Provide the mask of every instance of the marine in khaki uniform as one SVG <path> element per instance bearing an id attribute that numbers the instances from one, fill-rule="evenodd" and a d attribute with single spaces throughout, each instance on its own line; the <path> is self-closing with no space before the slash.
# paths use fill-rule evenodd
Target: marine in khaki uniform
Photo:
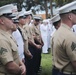
<path id="1" fill-rule="evenodd" d="M 41 19 L 42 18 L 38 16 L 34 16 L 34 23 L 31 27 L 32 31 L 32 35 L 33 35 L 36 42 L 43 46 L 43 42 L 41 36 L 40 28 L 39 24 Z"/>
<path id="2" fill-rule="evenodd" d="M 39 71 L 40 66 L 41 62 L 41 55 L 43 43 L 41 36 L 39 24 L 41 19 L 39 16 L 35 16 L 33 17 L 34 19 L 34 24 L 29 27 L 32 29 L 32 34 L 34 38 L 35 43 L 38 45 L 40 45 L 40 48 L 36 48 L 35 55 L 35 60 L 34 60 L 36 64 L 36 73 L 40 72 Z"/>
<path id="3" fill-rule="evenodd" d="M 52 44 L 53 58 L 55 68 L 59 70 L 58 74 L 56 75 L 76 75 L 76 35 L 72 32 L 71 28 L 75 23 L 76 25 L 76 7 L 75 9 L 76 5 L 76 1 L 72 2 L 68 4 L 67 4 L 64 6 L 58 9 L 61 19 L 61 25 L 58 30 L 57 30 L 53 36 L 52 40 Z"/>
<path id="4" fill-rule="evenodd" d="M 23 26 L 24 26 L 26 22 L 25 23 L 26 14 L 25 16 L 26 12 L 27 11 L 23 11 L 19 12 L 19 16 L 18 14 L 19 18 L 19 28 L 21 32 L 23 38 L 24 44 L 24 53 L 26 57 L 31 58 L 32 58 L 32 54 L 30 52 L 28 48 L 28 40 L 27 33 L 24 31 Z"/>
<path id="5" fill-rule="evenodd" d="M 12 10 L 13 11 L 14 10 L 18 10 L 16 8 L 18 7 L 12 4 L 8 4 L 10 5 L 7 5 L 0 7 L 0 75 L 25 75 L 26 70 L 24 64 L 20 61 L 18 53 L 17 45 L 15 40 L 13 39 L 12 34 L 13 30 L 17 29 L 16 28 L 16 26 L 13 22 L 12 17 L 14 17 L 13 14 Z"/>
<path id="6" fill-rule="evenodd" d="M 59 28 L 61 24 L 61 20 L 59 14 L 56 15 L 52 18 L 51 19 L 52 23 L 54 26 L 56 30 L 53 32 L 51 37 L 52 39 L 52 37 L 55 33 L 58 28 Z M 52 61 L 53 66 L 52 71 L 52 75 L 54 75 L 58 74 L 59 70 L 55 68 L 54 63 L 54 61 Z M 52 57 L 53 59 L 53 56 Z"/>
<path id="7" fill-rule="evenodd" d="M 25 25 L 23 27 L 24 31 L 27 36 L 28 40 L 31 38 L 30 33 L 29 23 L 31 22 L 32 16 L 32 12 L 30 11 L 25 11 L 25 17 L 26 15 L 25 20 Z"/>

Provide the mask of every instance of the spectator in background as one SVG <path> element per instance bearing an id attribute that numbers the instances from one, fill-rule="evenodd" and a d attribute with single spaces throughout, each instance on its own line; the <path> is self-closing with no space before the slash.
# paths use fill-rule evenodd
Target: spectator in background
<path id="1" fill-rule="evenodd" d="M 61 21 L 59 14 L 55 15 L 51 20 L 53 25 L 55 29 L 52 33 L 51 36 L 52 37 L 55 31 L 60 27 Z"/>
<path id="2" fill-rule="evenodd" d="M 34 38 L 35 44 L 38 46 L 34 48 L 34 57 L 33 55 L 34 59 L 34 65 L 35 67 L 34 68 L 36 73 L 38 73 L 40 67 L 41 61 L 41 55 L 43 43 L 41 36 L 40 27 L 39 23 L 40 24 L 41 17 L 39 16 L 35 16 L 33 17 L 34 19 L 34 24 L 31 26 L 30 27 L 32 31 L 32 34 Z"/>
<path id="3" fill-rule="evenodd" d="M 42 53 L 48 53 L 48 47 L 49 49 L 48 44 L 48 24 L 47 20 L 43 20 L 43 24 L 41 25 L 40 26 L 41 36 L 44 43 L 43 47 L 42 48 Z"/>
<path id="4" fill-rule="evenodd" d="M 57 30 L 60 26 L 61 25 L 61 20 L 59 14 L 56 15 L 53 18 L 51 18 L 51 20 L 55 28 Z M 54 67 L 55 64 L 54 64 L 54 61 L 52 62 L 53 63 L 53 68 L 52 68 L 52 75 L 57 75 L 58 74 L 59 70 Z M 51 36 L 51 39 L 55 33 L 56 31 L 53 32 Z M 52 50 L 51 51 L 53 52 Z M 53 57 L 53 54 L 52 57 Z M 52 48 L 51 48 L 52 49 Z"/>

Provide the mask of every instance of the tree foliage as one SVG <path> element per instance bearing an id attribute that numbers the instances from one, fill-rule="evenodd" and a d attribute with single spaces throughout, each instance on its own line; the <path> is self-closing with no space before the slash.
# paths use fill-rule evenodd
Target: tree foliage
<path id="1" fill-rule="evenodd" d="M 57 7 L 58 5 L 59 7 L 64 5 L 64 4 L 74 1 L 72 0 L 0 0 L 0 6 L 11 3 L 17 3 L 19 11 L 20 11 L 23 6 L 26 10 L 26 11 L 30 10 L 32 6 L 37 7 L 35 6 L 40 5 L 40 10 L 45 10 L 46 12 L 46 17 L 48 17 L 48 8 L 47 10 L 48 6 L 47 8 L 47 3 L 50 3 L 50 9 L 52 14 L 53 14 L 51 8 L 52 10 L 52 2 L 55 2 Z M 37 10 L 33 9 L 33 12 L 39 11 L 37 8 Z M 25 5 L 22 5 L 23 2 L 25 2 Z"/>
<path id="2" fill-rule="evenodd" d="M 42 8 L 44 7 L 45 9 L 45 2 L 48 2 L 46 1 L 51 2 L 56 2 L 57 6 L 61 6 L 72 1 L 74 0 L 72 0 L 0 0 L 0 6 L 11 3 L 17 3 L 18 5 L 19 10 L 21 10 L 21 8 L 23 1 L 25 1 L 26 5 L 27 6 L 23 6 L 27 8 L 26 10 L 30 10 L 32 6 L 41 5 L 41 9 Z"/>
<path id="3" fill-rule="evenodd" d="M 59 7 L 64 5 L 68 3 L 74 1 L 72 0 L 52 0 L 56 2 L 57 6 L 59 6 Z"/>

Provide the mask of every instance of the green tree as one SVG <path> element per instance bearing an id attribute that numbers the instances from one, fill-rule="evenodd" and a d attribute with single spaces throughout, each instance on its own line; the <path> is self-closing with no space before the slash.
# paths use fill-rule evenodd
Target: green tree
<path id="1" fill-rule="evenodd" d="M 52 0 L 56 2 L 57 6 L 59 6 L 59 7 L 64 5 L 68 3 L 74 1 L 72 0 Z"/>
<path id="2" fill-rule="evenodd" d="M 60 7 L 61 6 L 62 6 L 67 3 L 74 1 L 72 0 L 0 0 L 0 6 L 11 3 L 17 3 L 18 8 L 19 12 L 22 8 L 23 7 L 25 7 L 27 11 L 31 9 L 32 6 L 35 6 L 40 5 L 41 7 L 40 8 L 41 10 L 45 10 L 46 12 L 46 18 L 48 18 L 48 10 L 47 3 L 50 2 L 50 6 L 51 16 L 53 16 L 52 7 L 52 2 L 56 2 L 56 5 Z M 21 4 L 24 2 L 27 4 L 25 6 Z M 35 12 L 34 8 L 33 11 L 34 12 Z"/>

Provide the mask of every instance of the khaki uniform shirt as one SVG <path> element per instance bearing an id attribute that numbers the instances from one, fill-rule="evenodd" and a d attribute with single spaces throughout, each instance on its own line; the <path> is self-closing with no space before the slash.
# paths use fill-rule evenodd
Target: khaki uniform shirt
<path id="1" fill-rule="evenodd" d="M 34 25 L 31 26 L 32 30 L 32 34 L 34 37 L 35 35 L 37 39 L 41 42 L 41 34 L 40 30 L 39 25 L 36 26 Z"/>
<path id="2" fill-rule="evenodd" d="M 76 72 L 71 63 L 71 61 L 76 61 L 76 35 L 72 32 L 70 27 L 62 23 L 59 29 L 57 30 L 53 36 L 52 41 L 52 49 L 53 57 L 54 65 L 60 70 L 62 70 L 64 68 L 63 72 L 64 71 L 71 72 Z"/>
<path id="3" fill-rule="evenodd" d="M 27 24 L 23 26 L 23 28 L 27 36 L 27 38 L 30 38 L 29 29 L 29 25 Z"/>
<path id="4" fill-rule="evenodd" d="M 29 39 L 33 41 L 34 42 L 32 31 L 31 27 L 27 24 L 23 26 L 23 28 L 28 38 Z"/>
<path id="5" fill-rule="evenodd" d="M 13 61 L 17 64 L 19 65 L 19 61 L 20 61 L 18 53 L 17 49 L 18 51 L 17 46 L 17 45 L 15 41 L 12 37 L 12 35 L 0 29 L 0 75 L 5 75 L 5 73 L 8 75 L 13 75 L 15 74 L 11 74 L 8 72 L 7 71 L 5 68 L 5 66 L 8 62 Z"/>

